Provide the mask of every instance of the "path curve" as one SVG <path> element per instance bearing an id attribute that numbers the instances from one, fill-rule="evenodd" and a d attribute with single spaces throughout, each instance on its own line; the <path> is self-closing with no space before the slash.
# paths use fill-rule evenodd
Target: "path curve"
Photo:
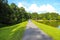
<path id="1" fill-rule="evenodd" d="M 52 38 L 48 36 L 48 35 L 38 28 L 36 27 L 38 26 L 34 25 L 29 19 L 29 21 L 27 25 L 26 30 L 23 37 L 23 40 L 52 40 Z"/>

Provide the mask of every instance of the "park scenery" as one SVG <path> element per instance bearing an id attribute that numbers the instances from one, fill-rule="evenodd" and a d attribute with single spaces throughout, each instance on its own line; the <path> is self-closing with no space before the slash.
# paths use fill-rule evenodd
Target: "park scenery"
<path id="1" fill-rule="evenodd" d="M 60 0 L 0 0 L 0 40 L 60 40 Z"/>

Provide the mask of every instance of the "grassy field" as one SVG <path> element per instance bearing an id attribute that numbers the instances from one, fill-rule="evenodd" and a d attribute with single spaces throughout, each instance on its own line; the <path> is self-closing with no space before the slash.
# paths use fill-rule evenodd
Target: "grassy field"
<path id="1" fill-rule="evenodd" d="M 32 22 L 38 26 L 38 28 L 39 28 L 45 32 L 47 34 L 53 38 L 53 40 L 60 40 L 60 29 L 55 28 L 51 26 L 46 25 L 41 23 L 39 23 L 33 20 Z"/>
<path id="2" fill-rule="evenodd" d="M 27 23 L 27 22 L 28 21 L 24 22 L 11 26 L 0 28 L 0 40 L 22 40 L 22 37 Z"/>

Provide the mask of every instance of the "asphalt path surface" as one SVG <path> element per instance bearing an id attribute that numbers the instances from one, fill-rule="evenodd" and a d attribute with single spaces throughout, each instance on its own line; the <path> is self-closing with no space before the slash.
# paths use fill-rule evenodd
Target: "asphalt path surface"
<path id="1" fill-rule="evenodd" d="M 24 34 L 23 39 L 24 40 L 52 40 L 52 38 L 45 33 L 34 24 L 29 20 Z"/>

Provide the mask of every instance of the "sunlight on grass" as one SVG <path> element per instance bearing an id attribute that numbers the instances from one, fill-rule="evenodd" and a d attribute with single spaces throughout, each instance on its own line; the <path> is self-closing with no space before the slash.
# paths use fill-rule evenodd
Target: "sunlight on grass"
<path id="1" fill-rule="evenodd" d="M 33 20 L 32 22 L 35 24 L 42 30 L 46 33 L 54 39 L 52 40 L 60 40 L 60 30 L 51 26 L 46 25 L 41 23 L 39 23 Z"/>
<path id="2" fill-rule="evenodd" d="M 27 24 L 27 20 L 26 22 L 24 22 L 11 26 L 0 28 L 0 40 L 21 40 L 25 30 Z"/>

